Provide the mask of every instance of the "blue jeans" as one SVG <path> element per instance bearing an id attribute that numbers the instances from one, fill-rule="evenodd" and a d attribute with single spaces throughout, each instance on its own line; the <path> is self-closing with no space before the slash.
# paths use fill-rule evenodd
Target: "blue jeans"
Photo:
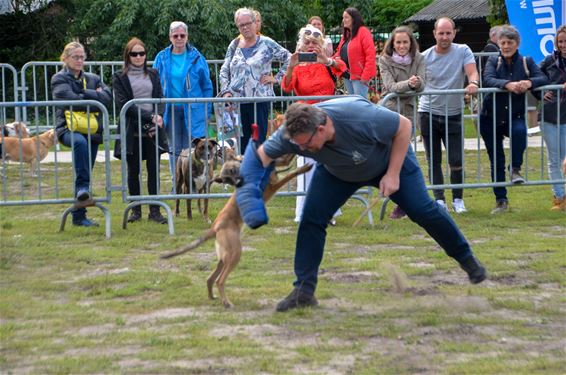
<path id="1" fill-rule="evenodd" d="M 314 293 L 317 283 L 318 270 L 322 260 L 325 243 L 327 224 L 335 212 L 339 208 L 360 188 L 366 186 L 378 187 L 382 175 L 369 181 L 359 182 L 347 182 L 331 175 L 322 164 L 315 171 L 305 201 L 302 220 L 299 224 L 296 246 L 295 261 L 295 273 L 297 278 L 293 285 L 309 293 Z M 400 189 L 390 196 L 391 200 L 402 208 L 407 214 L 410 219 L 426 230 L 431 237 L 444 249 L 447 254 L 459 262 L 472 255 L 472 251 L 468 243 L 455 223 L 444 209 L 440 208 L 435 201 L 431 199 L 427 191 L 422 173 L 414 153 L 410 147 L 400 173 Z"/>
<path id="2" fill-rule="evenodd" d="M 491 179 L 495 182 L 505 182 L 506 178 L 506 164 L 503 143 L 504 136 L 509 137 L 509 125 L 496 122 L 495 133 L 494 135 L 493 119 L 491 117 L 480 115 L 480 133 L 485 145 L 490 160 L 491 170 Z M 523 156 L 527 143 L 527 129 L 525 119 L 519 118 L 514 118 L 511 124 L 511 168 L 520 170 L 523 162 Z M 507 191 L 505 187 L 494 187 L 493 190 L 497 201 L 507 201 Z"/>
<path id="3" fill-rule="evenodd" d="M 169 162 L 173 185 L 173 189 L 175 186 L 175 168 L 176 160 L 183 149 L 189 148 L 190 142 L 189 131 L 188 126 L 185 122 L 184 110 L 183 106 L 174 106 L 174 110 L 172 105 L 171 110 L 170 122 L 166 124 L 166 133 L 169 146 Z"/>
<path id="4" fill-rule="evenodd" d="M 367 98 L 368 90 L 368 86 L 363 84 L 358 80 L 354 80 L 343 78 L 344 85 L 348 93 L 348 95 L 358 95 L 364 97 L 362 98 Z"/>
<path id="5" fill-rule="evenodd" d="M 252 130 L 251 125 L 255 123 L 258 125 L 259 135 L 259 142 L 262 143 L 265 141 L 267 133 L 270 102 L 260 102 L 256 103 L 242 103 L 240 107 L 242 129 L 243 133 L 241 140 L 241 150 L 246 150 L 247 145 L 252 135 Z"/>
<path id="6" fill-rule="evenodd" d="M 89 155 L 89 144 L 87 136 L 77 132 L 69 132 L 64 133 L 60 139 L 61 143 L 66 146 L 72 148 L 74 169 L 75 173 L 74 190 L 74 196 L 76 196 L 79 190 L 90 190 L 91 180 L 91 170 L 95 163 L 99 145 L 91 140 L 90 145 L 91 150 Z M 81 208 L 73 211 L 72 213 L 74 221 L 83 219 L 86 214 L 86 208 Z"/>
<path id="7" fill-rule="evenodd" d="M 566 156 L 566 123 L 560 125 L 544 122 L 540 125 L 542 126 L 543 137 L 547 148 L 548 158 L 548 166 L 549 176 L 551 180 L 562 180 L 565 176 L 563 175 L 561 166 L 563 161 Z M 565 198 L 565 187 L 563 183 L 552 184 L 552 188 L 555 198 Z"/>

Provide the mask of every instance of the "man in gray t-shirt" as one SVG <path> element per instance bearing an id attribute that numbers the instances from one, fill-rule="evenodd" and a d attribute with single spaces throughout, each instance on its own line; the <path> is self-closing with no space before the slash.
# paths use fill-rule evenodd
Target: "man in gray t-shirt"
<path id="1" fill-rule="evenodd" d="M 429 176 L 433 185 L 444 185 L 444 180 L 442 168 L 442 142 L 447 150 L 450 169 L 450 182 L 454 184 L 463 184 L 462 155 L 462 118 L 463 98 L 462 94 L 440 94 L 438 95 L 424 95 L 420 97 L 418 109 L 421 133 L 429 166 Z M 425 91 L 436 90 L 463 89 L 466 75 L 469 83 L 465 90 L 467 94 L 476 94 L 479 84 L 479 78 L 473 54 L 467 45 L 457 44 L 452 42 L 456 34 L 454 22 L 450 18 L 444 17 L 436 21 L 433 33 L 437 44 L 423 52 L 426 68 L 426 82 Z M 462 213 L 466 211 L 464 204 L 462 189 L 453 189 L 453 208 L 456 213 Z M 433 192 L 436 200 L 442 207 L 447 208 L 444 190 L 436 188 Z"/>
<path id="2" fill-rule="evenodd" d="M 286 113 L 286 123 L 270 138 L 259 147 L 252 141 L 247 147 L 240 172 L 244 185 L 236 190 L 236 198 L 242 217 L 248 226 L 256 228 L 267 223 L 268 219 L 262 196 L 271 168 L 267 167 L 278 157 L 290 153 L 310 157 L 319 163 L 314 173 L 306 198 L 296 240 L 295 269 L 296 279 L 293 292 L 276 306 L 278 311 L 285 311 L 292 308 L 316 305 L 315 292 L 319 267 L 323 256 L 327 225 L 335 211 L 345 203 L 357 190 L 365 186 L 378 187 L 383 197 L 388 197 L 405 211 L 409 218 L 425 229 L 449 255 L 454 258 L 467 273 L 472 283 L 479 283 L 487 277 L 485 269 L 474 256 L 469 244 L 452 219 L 428 194 L 418 162 L 410 144 L 412 125 L 408 119 L 383 107 L 374 105 L 362 97 L 345 97 L 311 105 L 298 103 L 291 105 Z"/>

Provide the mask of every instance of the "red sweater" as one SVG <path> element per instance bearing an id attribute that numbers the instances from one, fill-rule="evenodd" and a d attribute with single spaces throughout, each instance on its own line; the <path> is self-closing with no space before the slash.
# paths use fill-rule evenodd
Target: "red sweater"
<path id="1" fill-rule="evenodd" d="M 359 28 L 355 37 L 351 39 L 348 45 L 348 54 L 350 78 L 352 80 L 364 80 L 368 81 L 376 76 L 376 53 L 372 34 L 367 28 L 363 26 Z M 334 56 L 335 58 L 340 56 L 340 50 L 344 42 L 343 36 L 340 41 Z"/>
<path id="2" fill-rule="evenodd" d="M 286 76 L 281 81 L 281 86 L 285 92 L 289 92 L 294 91 L 296 96 L 303 96 L 334 95 L 335 85 L 326 67 L 320 63 L 314 64 L 298 65 L 293 68 L 290 84 L 286 85 Z M 306 101 L 310 104 L 318 102 L 314 100 Z"/>

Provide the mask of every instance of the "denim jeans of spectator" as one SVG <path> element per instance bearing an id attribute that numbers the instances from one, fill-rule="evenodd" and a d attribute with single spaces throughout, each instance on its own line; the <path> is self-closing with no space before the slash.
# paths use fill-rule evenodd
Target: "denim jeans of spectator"
<path id="1" fill-rule="evenodd" d="M 91 180 L 91 172 L 95 162 L 98 150 L 98 144 L 91 141 L 89 151 L 89 142 L 87 136 L 77 132 L 65 132 L 61 138 L 61 143 L 66 146 L 72 148 L 74 169 L 75 173 L 74 192 L 74 196 L 76 196 L 79 190 L 90 190 Z M 84 218 L 87 210 L 84 208 L 73 210 L 72 214 L 75 221 Z"/>
<path id="2" fill-rule="evenodd" d="M 322 164 L 315 171 L 305 201 L 302 219 L 299 225 L 296 245 L 295 262 L 295 273 L 297 278 L 294 285 L 309 293 L 314 293 L 317 283 L 318 270 L 322 260 L 325 243 L 327 225 L 335 212 L 360 188 L 366 186 L 378 187 L 382 176 L 363 182 L 346 182 L 330 174 Z M 400 189 L 390 196 L 391 200 L 402 208 L 407 214 L 410 219 L 426 230 L 431 237 L 444 249 L 446 253 L 457 261 L 461 261 L 472 255 L 471 248 L 461 232 L 447 212 L 438 205 L 428 194 L 420 167 L 411 146 L 409 150 L 403 164 L 400 174 Z"/>
<path id="3" fill-rule="evenodd" d="M 184 107 L 181 105 L 171 106 L 171 116 L 169 117 L 170 121 L 166 126 L 166 133 L 169 146 L 169 162 L 172 179 L 172 192 L 175 188 L 175 168 L 176 160 L 182 151 L 184 149 L 190 147 L 190 140 L 188 124 L 185 123 Z"/>
<path id="4" fill-rule="evenodd" d="M 437 115 L 426 112 L 419 112 L 419 123 L 429 169 L 429 175 L 430 183 L 434 185 L 440 185 L 444 184 L 442 156 L 442 143 L 447 150 L 448 162 L 450 170 L 450 183 L 455 184 L 463 184 L 463 152 L 462 145 L 463 141 L 462 126 L 462 118 L 460 114 L 451 116 Z M 445 194 L 443 189 L 434 189 L 433 193 L 436 200 L 441 200 L 445 201 Z M 456 188 L 452 190 L 452 199 L 463 199 L 463 189 Z"/>
<path id="5" fill-rule="evenodd" d="M 551 180 L 561 180 L 565 177 L 562 171 L 562 162 L 566 156 L 566 124 L 558 124 L 560 125 L 544 122 L 541 124 L 543 136 L 547 150 L 549 176 Z M 565 194 L 565 187 L 564 183 L 552 184 L 553 195 L 557 198 L 564 198 Z"/>
<path id="6" fill-rule="evenodd" d="M 510 137 L 509 125 L 496 122 L 494 126 L 493 118 L 481 115 L 480 118 L 480 133 L 485 145 L 490 161 L 492 182 L 505 182 L 506 178 L 506 162 L 503 144 L 504 137 Z M 514 169 L 520 169 L 523 162 L 523 155 L 526 148 L 527 135 L 527 131 L 525 119 L 520 118 L 512 119 L 511 126 L 511 167 Z M 497 201 L 507 200 L 507 191 L 505 187 L 494 187 L 493 190 Z"/>
<path id="7" fill-rule="evenodd" d="M 268 124 L 268 119 L 270 107 L 270 102 L 259 102 L 255 103 L 242 103 L 240 107 L 242 131 L 243 133 L 241 140 L 241 150 L 246 150 L 247 145 L 252 135 L 252 130 L 251 125 L 255 123 L 258 125 L 259 135 L 259 142 L 263 143 L 266 139 Z"/>
<path id="8" fill-rule="evenodd" d="M 345 88 L 346 88 L 348 95 L 358 95 L 364 97 L 362 98 L 367 98 L 369 88 L 358 80 L 344 79 L 343 80 Z"/>

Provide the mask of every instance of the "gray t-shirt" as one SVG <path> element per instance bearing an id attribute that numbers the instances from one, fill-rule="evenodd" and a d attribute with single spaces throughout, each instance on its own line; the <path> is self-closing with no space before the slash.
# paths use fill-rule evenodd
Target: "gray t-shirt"
<path id="1" fill-rule="evenodd" d="M 398 129 L 400 119 L 399 114 L 381 106 L 376 106 L 367 100 L 360 97 L 345 97 L 315 104 L 315 106 L 323 110 L 333 122 L 335 130 L 335 139 L 333 143 L 326 143 L 318 153 L 311 153 L 306 150 L 302 151 L 299 147 L 285 139 L 282 127 L 263 144 L 265 152 L 270 158 L 274 159 L 285 154 L 292 153 L 312 158 L 323 165 L 331 174 L 342 180 L 350 182 L 360 182 L 367 181 L 385 173 L 389 163 L 392 140 Z"/>
<path id="2" fill-rule="evenodd" d="M 422 53 L 426 66 L 426 82 L 425 91 L 432 90 L 460 89 L 464 88 L 465 73 L 464 66 L 471 63 L 475 64 L 475 60 L 472 52 L 468 45 L 452 43 L 450 51 L 445 54 L 437 54 L 434 45 Z M 429 112 L 439 115 L 444 115 L 447 107 L 448 115 L 456 115 L 462 113 L 463 94 L 456 95 L 424 95 L 420 97 L 418 112 Z"/>

